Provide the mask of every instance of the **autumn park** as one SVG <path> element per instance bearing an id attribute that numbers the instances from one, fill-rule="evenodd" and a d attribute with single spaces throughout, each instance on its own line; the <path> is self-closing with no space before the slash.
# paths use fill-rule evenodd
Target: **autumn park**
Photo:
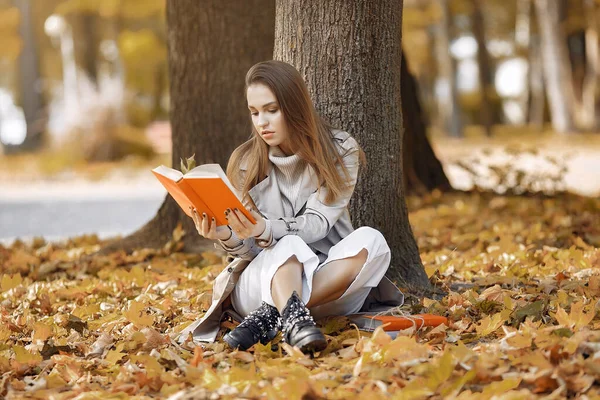
<path id="1" fill-rule="evenodd" d="M 600 399 L 600 0 L 0 0 L 0 398 L 7 399 L 407 399 Z M 226 191 L 197 188 L 215 181 Z"/>

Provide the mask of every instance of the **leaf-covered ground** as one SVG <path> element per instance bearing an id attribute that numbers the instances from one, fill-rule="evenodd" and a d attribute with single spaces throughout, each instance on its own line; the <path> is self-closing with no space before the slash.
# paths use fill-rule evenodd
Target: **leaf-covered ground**
<path id="1" fill-rule="evenodd" d="M 325 352 L 312 359 L 282 343 L 272 346 L 257 345 L 248 352 L 228 351 L 221 342 L 201 348 L 188 343 L 181 346 L 170 338 L 201 315 L 209 305 L 211 282 L 223 267 L 221 256 L 210 253 L 195 255 L 177 253 L 181 232 L 175 231 L 173 241 L 160 251 L 141 250 L 129 255 L 118 253 L 103 257 L 85 258 L 102 244 L 94 237 L 78 237 L 64 244 L 45 243 L 41 238 L 29 246 L 17 242 L 9 248 L 0 246 L 0 397 L 53 399 L 200 398 L 320 398 L 343 399 L 352 397 L 410 399 L 428 398 L 527 399 L 537 396 L 600 398 L 600 209 L 600 200 L 566 195 L 551 198 L 533 197 L 504 197 L 487 194 L 457 194 L 410 198 L 411 220 L 427 273 L 433 282 L 449 292 L 440 302 L 428 299 L 402 307 L 405 313 L 426 312 L 448 316 L 450 326 L 405 331 L 393 340 L 380 330 L 372 334 L 358 331 L 342 317 L 322 322 L 330 344 Z"/>

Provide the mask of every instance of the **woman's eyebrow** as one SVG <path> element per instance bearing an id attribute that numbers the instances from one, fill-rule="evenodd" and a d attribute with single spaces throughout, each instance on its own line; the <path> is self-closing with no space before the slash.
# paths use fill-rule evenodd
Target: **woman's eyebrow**
<path id="1" fill-rule="evenodd" d="M 272 101 L 272 102 L 267 103 L 262 106 L 262 108 L 266 108 L 266 107 L 271 105 L 275 105 L 277 104 L 276 101 Z M 254 107 L 249 105 L 248 108 L 254 108 Z"/>

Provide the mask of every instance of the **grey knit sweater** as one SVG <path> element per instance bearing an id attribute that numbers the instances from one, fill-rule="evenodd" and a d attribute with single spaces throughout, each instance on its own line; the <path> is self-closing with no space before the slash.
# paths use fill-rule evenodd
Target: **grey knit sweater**
<path id="1" fill-rule="evenodd" d="M 295 201 L 298 197 L 299 191 L 303 184 L 302 179 L 304 175 L 304 171 L 308 164 L 296 154 L 289 156 L 285 155 L 278 146 L 270 148 L 269 154 L 269 158 L 275 167 L 273 171 L 277 176 L 277 181 L 281 183 L 279 187 L 283 200 L 283 205 L 285 216 L 293 216 L 299 211 L 294 209 Z"/>
<path id="2" fill-rule="evenodd" d="M 269 158 L 274 167 L 271 173 L 275 174 L 279 183 L 280 181 L 279 189 L 282 196 L 282 204 L 285 216 L 294 216 L 299 210 L 295 210 L 295 200 L 303 183 L 304 170 L 309 165 L 296 154 L 289 156 L 285 155 L 279 146 L 269 148 Z M 267 218 L 265 230 L 260 237 L 246 239 L 246 243 L 232 232 L 231 237 L 225 241 L 219 241 L 222 248 L 229 253 L 236 253 L 241 251 L 242 258 L 252 258 L 263 249 L 255 244 L 256 240 L 266 243 L 272 240 L 271 222 Z"/>

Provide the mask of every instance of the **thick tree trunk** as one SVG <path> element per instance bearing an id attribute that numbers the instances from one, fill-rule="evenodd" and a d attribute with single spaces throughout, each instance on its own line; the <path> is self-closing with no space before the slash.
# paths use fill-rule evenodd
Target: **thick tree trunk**
<path id="1" fill-rule="evenodd" d="M 559 20 L 559 3 L 554 0 L 535 0 L 535 4 L 541 39 L 541 45 L 542 61 L 546 91 L 550 107 L 551 120 L 554 130 L 560 133 L 567 133 L 574 130 L 573 115 L 574 96 L 572 92 L 570 65 L 565 41 L 560 29 Z"/>
<path id="2" fill-rule="evenodd" d="M 481 121 L 487 136 L 491 136 L 493 123 L 492 118 L 492 106 L 490 98 L 490 94 L 493 89 L 491 67 L 489 58 L 489 54 L 487 50 L 484 19 L 482 9 L 482 0 L 472 0 L 472 15 L 473 31 L 478 47 L 477 54 L 479 82 L 481 93 L 481 102 L 480 113 Z"/>
<path id="3" fill-rule="evenodd" d="M 180 159 L 194 154 L 198 164 L 219 163 L 224 168 L 232 151 L 250 135 L 249 119 L 243 90 L 245 73 L 254 63 L 272 58 L 274 35 L 274 2 L 270 0 L 208 0 L 201 2 L 194 0 L 167 1 L 168 49 L 171 106 L 170 111 L 173 147 L 172 165 L 178 168 Z M 130 249 L 138 247 L 160 247 L 170 239 L 173 230 L 181 221 L 187 234 L 183 240 L 188 251 L 212 247 L 212 241 L 201 240 L 190 218 L 185 215 L 168 195 L 156 216 L 136 233 L 104 249 L 105 253 L 119 248 Z"/>
<path id="4" fill-rule="evenodd" d="M 368 163 L 362 173 L 349 209 L 355 226 L 368 225 L 380 230 L 386 238 L 392 250 L 392 263 L 387 276 L 409 291 L 431 294 L 431 288 L 420 259 L 418 249 L 409 224 L 402 182 L 402 116 L 400 92 L 402 2 L 393 0 L 370 1 L 326 0 L 311 2 L 300 0 L 277 0 L 274 58 L 291 63 L 298 69 L 305 79 L 318 111 L 334 126 L 346 130 L 356 138 L 366 152 Z"/>
<path id="5" fill-rule="evenodd" d="M 440 162 L 437 158 L 429 142 L 427 135 L 427 119 L 419 98 L 417 83 L 409 68 L 403 51 L 401 65 L 401 89 L 403 124 L 404 129 L 403 136 L 403 172 L 405 193 L 410 192 L 420 194 L 436 189 L 448 191 L 451 187 Z"/>
<path id="6" fill-rule="evenodd" d="M 450 41 L 452 36 L 451 21 L 451 17 L 449 5 L 449 0 L 439 0 L 441 20 L 437 30 L 436 43 L 436 58 L 438 62 L 438 74 L 439 80 L 443 83 L 441 93 L 438 97 L 438 109 L 443 128 L 451 137 L 462 137 L 462 119 L 460 113 L 456 81 L 455 65 L 455 61 L 450 52 Z"/>
<path id="7" fill-rule="evenodd" d="M 19 73 L 21 94 L 20 101 L 22 105 L 27 126 L 27 135 L 24 142 L 19 147 L 26 150 L 31 150 L 37 148 L 41 143 L 41 136 L 44 129 L 43 124 L 43 115 L 41 93 L 39 89 L 39 83 L 40 77 L 36 45 L 33 26 L 31 22 L 32 8 L 31 0 L 18 0 L 15 3 L 19 10 L 21 18 L 19 30 L 23 41 L 23 48 L 20 55 L 19 62 Z"/>

